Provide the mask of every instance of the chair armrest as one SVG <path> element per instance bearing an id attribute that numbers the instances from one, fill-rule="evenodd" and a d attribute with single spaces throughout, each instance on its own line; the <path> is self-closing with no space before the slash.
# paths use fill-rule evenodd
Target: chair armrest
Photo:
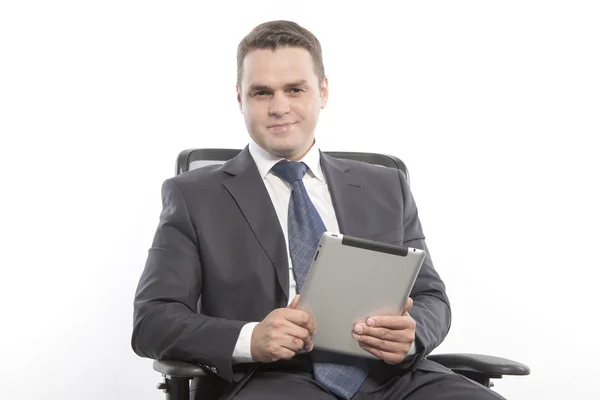
<path id="1" fill-rule="evenodd" d="M 454 371 L 464 371 L 477 373 L 493 377 L 500 377 L 504 375 L 529 375 L 530 371 L 529 367 L 521 363 L 507 359 L 498 357 L 479 354 L 457 353 L 449 354 L 437 354 L 427 356 L 427 359 L 438 363 Z"/>
<path id="2" fill-rule="evenodd" d="M 205 371 L 202 366 L 176 361 L 163 361 L 155 360 L 153 363 L 153 369 L 158 372 L 168 377 L 179 378 L 189 378 L 189 379 L 206 375 Z"/>

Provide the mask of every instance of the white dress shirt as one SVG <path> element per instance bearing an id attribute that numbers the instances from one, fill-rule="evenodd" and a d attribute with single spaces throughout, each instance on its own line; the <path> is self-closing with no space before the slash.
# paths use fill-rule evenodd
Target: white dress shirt
<path id="1" fill-rule="evenodd" d="M 285 239 L 288 257 L 289 273 L 289 288 L 288 305 L 292 302 L 297 292 L 289 249 L 288 232 L 288 209 L 292 188 L 290 184 L 273 173 L 271 169 L 275 164 L 284 159 L 273 155 L 262 148 L 251 139 L 249 145 L 249 151 L 255 163 L 273 204 L 281 226 Z M 339 227 L 331 198 L 320 163 L 320 153 L 316 142 L 306 155 L 300 161 L 305 163 L 309 167 L 303 178 L 303 182 L 310 198 L 322 219 L 327 231 L 339 234 Z M 255 362 L 252 358 L 250 348 L 252 332 L 258 322 L 251 322 L 243 326 L 235 346 L 233 354 L 233 363 Z M 408 355 L 415 353 L 414 342 Z"/>

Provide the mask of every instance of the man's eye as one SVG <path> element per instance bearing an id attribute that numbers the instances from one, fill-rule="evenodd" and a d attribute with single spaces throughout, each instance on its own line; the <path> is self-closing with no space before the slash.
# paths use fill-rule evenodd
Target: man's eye
<path id="1" fill-rule="evenodd" d="M 302 90 L 298 88 L 292 88 L 288 90 L 291 91 L 289 92 L 296 94 L 301 92 Z"/>
<path id="2" fill-rule="evenodd" d="M 267 92 L 265 91 L 257 91 L 259 92 L 255 92 L 254 95 L 255 96 L 260 96 L 260 97 L 268 95 L 267 94 Z"/>

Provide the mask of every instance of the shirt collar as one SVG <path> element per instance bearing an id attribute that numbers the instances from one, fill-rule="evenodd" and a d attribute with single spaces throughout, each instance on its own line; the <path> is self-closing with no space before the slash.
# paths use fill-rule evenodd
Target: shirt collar
<path id="1" fill-rule="evenodd" d="M 252 139 L 249 140 L 249 151 L 256 165 L 262 179 L 265 179 L 267 175 L 275 164 L 280 161 L 286 159 L 284 158 L 273 155 L 261 147 Z M 313 145 L 304 157 L 300 161 L 305 163 L 314 176 L 322 182 L 324 182 L 324 176 L 321 170 L 320 161 L 320 152 L 316 142 Z"/>

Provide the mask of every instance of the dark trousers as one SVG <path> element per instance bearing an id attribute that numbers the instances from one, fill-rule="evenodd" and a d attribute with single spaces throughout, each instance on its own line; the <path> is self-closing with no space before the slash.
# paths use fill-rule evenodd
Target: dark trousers
<path id="1" fill-rule="evenodd" d="M 487 388 L 451 371 L 443 366 L 428 360 L 424 360 L 413 370 L 378 383 L 367 378 L 352 400 L 403 400 L 503 400 L 503 397 Z M 298 399 L 325 400 L 337 400 L 336 396 L 321 387 L 314 379 L 311 371 L 305 370 L 272 370 L 259 368 L 247 382 L 233 392 L 229 391 L 221 399 L 248 400 L 294 400 Z"/>

